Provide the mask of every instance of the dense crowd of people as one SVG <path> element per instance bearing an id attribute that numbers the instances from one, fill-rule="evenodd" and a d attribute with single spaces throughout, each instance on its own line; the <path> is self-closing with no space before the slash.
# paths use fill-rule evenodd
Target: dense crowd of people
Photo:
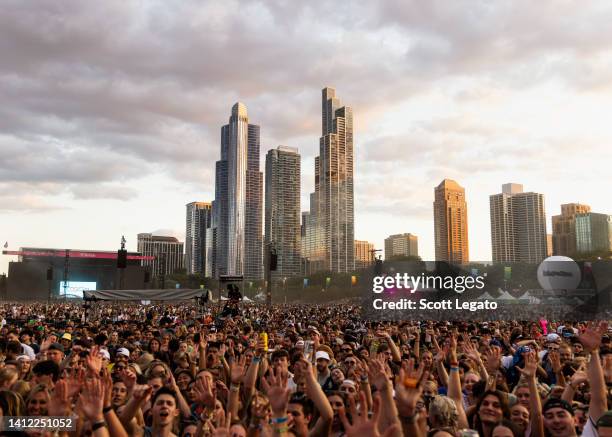
<path id="1" fill-rule="evenodd" d="M 612 396 L 612 351 L 607 323 L 560 320 L 514 321 L 435 321 L 369 322 L 362 319 L 359 306 L 347 304 L 323 305 L 288 305 L 238 304 L 230 310 L 191 302 L 153 305 L 96 302 L 83 304 L 66 303 L 0 304 L 0 415 L 4 417 L 70 417 L 73 429 L 10 428 L 3 419 L 0 435 L 125 437 L 208 436 L 289 436 L 535 437 L 612 436 L 612 412 L 607 409 Z"/>

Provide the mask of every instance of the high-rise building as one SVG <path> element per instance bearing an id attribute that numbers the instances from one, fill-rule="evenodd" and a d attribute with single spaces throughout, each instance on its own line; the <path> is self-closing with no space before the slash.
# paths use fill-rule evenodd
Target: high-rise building
<path id="1" fill-rule="evenodd" d="M 547 257 L 549 257 L 553 255 L 553 239 L 552 234 L 547 234 Z"/>
<path id="2" fill-rule="evenodd" d="M 151 260 L 143 260 L 142 265 L 149 268 L 152 278 L 160 278 L 174 273 L 179 270 L 183 269 L 183 262 L 184 254 L 183 252 L 184 244 L 174 237 L 166 236 L 157 236 L 150 233 L 139 233 L 137 237 L 137 251 L 145 257 L 155 257 Z"/>
<path id="3" fill-rule="evenodd" d="M 433 204 L 434 214 L 434 227 L 435 255 L 436 261 L 445 261 L 451 263 L 461 264 L 469 262 L 469 253 L 467 211 L 467 205 L 465 197 L 465 190 L 455 180 L 445 179 L 435 189 L 435 199 Z"/>
<path id="4" fill-rule="evenodd" d="M 216 234 L 214 261 L 215 267 L 215 277 L 222 275 L 240 275 L 249 280 L 259 280 L 263 278 L 263 241 L 262 228 L 263 174 L 259 171 L 260 127 L 249 123 L 246 105 L 237 102 L 232 108 L 232 112 L 228 124 L 221 128 L 221 159 L 216 163 L 215 208 L 213 212 Z"/>
<path id="5" fill-rule="evenodd" d="M 612 217 L 611 215 L 588 212 L 575 215 L 576 251 L 577 254 L 586 254 L 596 252 L 612 252 Z"/>
<path id="6" fill-rule="evenodd" d="M 361 240 L 354 240 L 355 265 L 355 269 L 363 269 L 369 267 L 373 262 L 373 256 L 374 244 L 367 241 Z"/>
<path id="7" fill-rule="evenodd" d="M 351 107 L 342 106 L 332 87 L 322 89 L 322 134 L 319 145 L 319 155 L 315 159 L 315 192 L 310 195 L 310 212 L 302 218 L 306 220 L 303 224 L 305 236 L 303 247 L 303 256 L 308 271 L 329 270 L 335 272 L 351 272 L 355 267 L 354 246 L 354 196 L 353 173 L 353 116 Z"/>
<path id="8" fill-rule="evenodd" d="M 397 234 L 386 237 L 384 246 L 385 254 L 385 260 L 390 260 L 396 257 L 418 256 L 418 237 L 410 233 L 406 233 L 402 234 Z"/>
<path id="9" fill-rule="evenodd" d="M 211 202 L 192 202 L 186 205 L 186 226 L 185 249 L 185 266 L 188 274 L 204 274 L 206 266 L 206 246 L 207 230 L 211 225 Z"/>
<path id="10" fill-rule="evenodd" d="M 576 222 L 575 224 L 576 215 L 588 213 L 592 210 L 589 205 L 575 203 L 561 205 L 561 214 L 552 217 L 552 233 L 553 255 L 568 256 L 573 256 L 577 253 L 576 242 Z"/>
<path id="11" fill-rule="evenodd" d="M 531 192 L 524 193 L 522 184 L 502 184 L 502 193 L 490 195 L 490 211 L 492 254 L 493 262 L 509 262 L 538 263 L 547 257 L 548 247 L 546 229 L 546 219 L 544 205 L 544 195 Z"/>
<path id="12" fill-rule="evenodd" d="M 266 156 L 265 174 L 265 245 L 276 251 L 277 257 L 277 269 L 272 272 L 272 280 L 297 276 L 301 274 L 301 234 L 300 183 L 301 171 L 300 156 L 296 148 L 280 146 L 276 149 L 269 150 Z"/>

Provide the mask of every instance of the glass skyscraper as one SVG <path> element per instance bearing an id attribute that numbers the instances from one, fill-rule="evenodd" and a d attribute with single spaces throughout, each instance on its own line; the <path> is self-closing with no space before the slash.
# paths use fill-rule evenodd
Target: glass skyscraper
<path id="1" fill-rule="evenodd" d="M 246 106 L 239 102 L 233 106 L 229 123 L 221 128 L 221 158 L 216 164 L 215 200 L 213 215 L 213 221 L 216 225 L 215 268 L 215 277 L 222 275 L 241 275 L 250 280 L 258 280 L 263 278 L 262 201 L 263 175 L 259 170 L 260 126 L 249 124 Z"/>
<path id="2" fill-rule="evenodd" d="M 338 272 L 350 272 L 354 270 L 355 263 L 354 252 L 354 196 L 353 173 L 353 116 L 351 107 L 342 106 L 333 89 L 328 87 L 322 90 L 322 136 L 320 137 L 319 154 L 315 159 L 315 192 L 310 195 L 310 210 L 308 214 L 303 214 L 303 241 L 302 248 L 306 273 L 323 270 Z"/>

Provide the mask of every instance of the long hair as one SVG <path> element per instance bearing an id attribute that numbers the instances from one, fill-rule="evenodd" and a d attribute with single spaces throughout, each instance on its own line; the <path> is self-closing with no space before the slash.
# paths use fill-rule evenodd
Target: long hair
<path id="1" fill-rule="evenodd" d="M 481 395 L 476 404 L 474 419 L 474 428 L 478 431 L 480 436 L 484 436 L 484 432 L 483 425 L 480 419 L 480 409 L 485 398 L 490 395 L 495 396 L 499 401 L 502 412 L 502 419 L 510 419 L 510 411 L 508 401 L 507 394 L 502 392 L 498 390 L 487 390 Z"/>
<path id="2" fill-rule="evenodd" d="M 0 407 L 2 410 L 4 416 L 21 416 L 25 415 L 25 404 L 22 397 L 20 395 L 8 390 L 0 390 Z"/>

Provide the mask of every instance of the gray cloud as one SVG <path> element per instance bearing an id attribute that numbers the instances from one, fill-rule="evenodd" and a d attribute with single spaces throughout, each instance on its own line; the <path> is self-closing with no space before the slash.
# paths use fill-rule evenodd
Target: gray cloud
<path id="1" fill-rule="evenodd" d="M 524 89 L 555 77 L 570 87 L 588 91 L 609 87 L 611 65 L 599 61 L 610 48 L 612 8 L 605 1 L 585 4 L 516 1 L 489 2 L 355 1 L 348 8 L 333 2 L 235 1 L 226 3 L 191 1 L 153 3 L 113 0 L 97 3 L 77 1 L 43 2 L 8 0 L 0 17 L 0 153 L 0 182 L 28 182 L 41 193 L 71 194 L 74 199 L 107 198 L 126 200 L 138 195 L 125 187 L 139 177 L 160 174 L 211 193 L 214 186 L 214 161 L 218 158 L 220 125 L 227 123 L 232 103 L 239 100 L 247 103 L 251 122 L 262 125 L 262 152 L 279 144 L 296 145 L 305 160 L 317 154 L 320 131 L 320 89 L 326 85 L 335 86 L 342 101 L 354 107 L 362 137 L 356 136 L 356 150 L 363 162 L 357 162 L 363 187 L 383 181 L 376 176 L 386 168 L 399 173 L 396 190 L 407 182 L 415 165 L 422 176 L 421 186 L 434 185 L 445 175 L 463 176 L 508 167 L 509 161 L 531 170 L 554 148 L 559 139 L 537 140 L 516 126 L 484 124 L 475 118 L 457 116 L 407 123 L 394 133 L 366 134 L 397 105 L 455 80 L 477 79 L 479 86 L 445 90 L 459 103 L 472 103 L 498 97 L 507 89 Z M 362 204 L 376 205 L 378 201 L 395 202 L 387 192 L 361 194 Z M 416 192 L 400 192 L 406 196 L 419 196 Z M 9 194 L 14 205 L 19 194 Z"/>

